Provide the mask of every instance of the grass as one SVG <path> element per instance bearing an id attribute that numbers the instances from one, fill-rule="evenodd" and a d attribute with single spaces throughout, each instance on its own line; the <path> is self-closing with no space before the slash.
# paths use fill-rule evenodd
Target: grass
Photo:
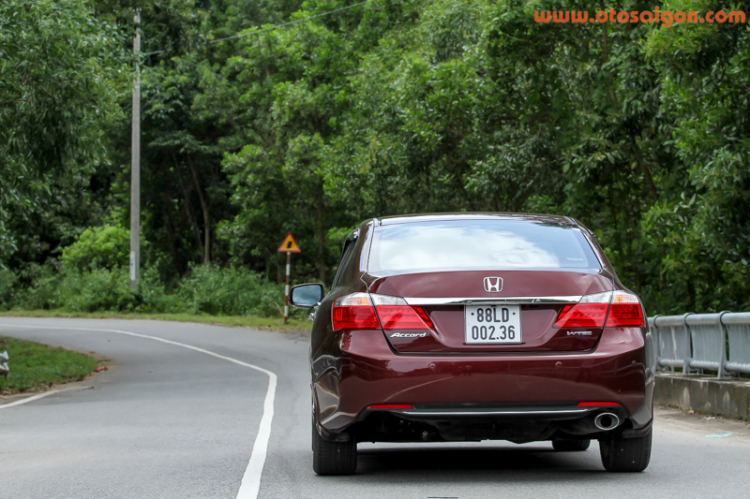
<path id="1" fill-rule="evenodd" d="M 55 384 L 81 380 L 94 371 L 97 366 L 96 360 L 87 355 L 33 342 L 0 336 L 0 352 L 8 350 L 10 373 L 8 380 L 0 377 L 0 394 L 10 394 L 39 389 L 45 389 Z"/>
<path id="2" fill-rule="evenodd" d="M 293 317 L 289 318 L 288 324 L 283 324 L 283 319 L 277 318 L 267 318 L 252 316 L 235 316 L 201 315 L 182 313 L 133 313 L 111 312 L 70 312 L 58 310 L 12 310 L 0 312 L 0 316 L 27 317 L 54 317 L 77 318 L 105 319 L 154 320 L 203 323 L 230 326 L 236 326 L 285 332 L 300 331 L 309 331 L 311 326 L 310 321 Z"/>

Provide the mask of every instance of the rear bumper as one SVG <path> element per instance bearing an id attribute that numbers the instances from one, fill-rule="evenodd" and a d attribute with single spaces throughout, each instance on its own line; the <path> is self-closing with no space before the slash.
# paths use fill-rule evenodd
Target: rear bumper
<path id="1" fill-rule="evenodd" d="M 391 411 L 391 415 L 405 420 L 418 420 L 430 423 L 473 420 L 515 421 L 521 425 L 523 419 L 542 422 L 583 419 L 592 411 L 576 407 L 579 402 L 613 402 L 621 405 L 623 421 L 619 428 L 630 430 L 644 429 L 651 423 L 654 379 L 646 363 L 643 333 L 639 328 L 605 329 L 595 350 L 590 352 L 498 355 L 404 355 L 393 353 L 381 331 L 342 332 L 338 344 L 340 354 L 322 356 L 312 361 L 313 389 L 319 430 L 324 437 L 333 438 L 370 415 L 369 406 L 377 404 L 412 404 L 416 409 Z"/>
<path id="2" fill-rule="evenodd" d="M 530 441 L 552 439 L 602 438 L 615 429 L 623 430 L 628 417 L 627 412 L 622 406 L 591 406 L 581 407 L 576 404 L 541 404 L 534 406 L 520 406 L 515 404 L 489 405 L 464 404 L 460 405 L 419 405 L 412 408 L 396 409 L 364 409 L 349 432 L 355 439 L 365 441 L 457 441 L 508 440 L 520 443 Z"/>
<path id="3" fill-rule="evenodd" d="M 577 419 L 597 412 L 601 408 L 589 407 L 578 407 L 574 405 L 544 406 L 526 406 L 504 405 L 492 406 L 467 404 L 458 406 L 432 405 L 418 405 L 414 408 L 396 409 L 388 410 L 392 414 L 397 415 L 405 419 L 429 421 L 439 421 L 465 418 L 470 419 L 488 418 L 519 419 L 543 419 L 552 421 Z M 362 420 L 377 409 L 365 409 L 358 419 Z"/>

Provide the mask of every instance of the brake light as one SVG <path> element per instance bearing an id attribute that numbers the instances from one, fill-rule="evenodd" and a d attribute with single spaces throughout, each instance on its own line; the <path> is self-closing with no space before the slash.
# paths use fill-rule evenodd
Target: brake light
<path id="1" fill-rule="evenodd" d="M 388 330 L 393 329 L 431 329 L 433 326 L 425 311 L 420 307 L 412 307 L 408 305 L 381 305 L 376 307 L 377 312 L 384 329 Z"/>
<path id="2" fill-rule="evenodd" d="M 394 409 L 414 409 L 413 405 L 409 404 L 378 404 L 376 405 L 372 405 L 367 407 L 367 409 L 375 410 Z"/>
<path id="3" fill-rule="evenodd" d="M 580 402 L 579 404 L 578 402 L 578 407 L 590 407 L 611 406 L 620 406 L 621 404 L 614 402 Z"/>
<path id="4" fill-rule="evenodd" d="M 336 331 L 343 329 L 379 329 L 379 324 L 369 297 L 366 293 L 354 293 L 354 294 L 337 299 L 332 308 L 332 320 L 333 330 Z"/>
<path id="5" fill-rule="evenodd" d="M 576 304 L 574 305 L 565 305 L 559 314 L 555 326 L 562 328 L 598 328 L 603 326 L 609 304 Z"/>
<path id="6" fill-rule="evenodd" d="M 606 327 L 644 327 L 645 325 L 643 310 L 637 296 L 620 291 L 615 291 L 613 297 L 612 304 L 606 324 Z"/>
<path id="7" fill-rule="evenodd" d="M 558 315 L 555 326 L 561 328 L 590 328 L 613 327 L 645 327 L 644 316 L 640 301 L 637 296 L 623 291 L 615 291 L 613 292 L 606 292 L 583 296 L 578 304 L 565 305 Z"/>
<path id="8" fill-rule="evenodd" d="M 403 298 L 383 295 L 360 293 L 355 293 L 338 299 L 334 304 L 332 310 L 332 319 L 334 331 L 345 329 L 378 329 L 382 326 L 386 330 L 401 329 L 433 329 L 434 327 L 428 315 L 423 308 L 410 306 Z"/>
<path id="9" fill-rule="evenodd" d="M 583 296 L 577 304 L 569 305 L 565 305 L 558 315 L 555 326 L 561 328 L 599 328 L 604 326 L 607 312 L 611 298 L 611 292 L 606 292 Z"/>

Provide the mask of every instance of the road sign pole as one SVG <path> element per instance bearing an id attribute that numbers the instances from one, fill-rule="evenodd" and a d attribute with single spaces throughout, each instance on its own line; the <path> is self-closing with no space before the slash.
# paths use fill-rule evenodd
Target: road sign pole
<path id="1" fill-rule="evenodd" d="M 277 252 L 286 252 L 286 260 L 285 293 L 284 316 L 284 324 L 288 324 L 288 308 L 290 296 L 289 297 L 290 288 L 289 284 L 290 280 L 290 255 L 292 252 L 297 253 L 301 253 L 301 250 L 298 245 L 291 232 L 289 232 L 279 248 Z"/>
<path id="2" fill-rule="evenodd" d="M 291 253 L 287 251 L 286 266 L 285 291 L 285 295 L 284 318 L 284 324 L 287 324 L 288 320 L 288 315 L 289 293 L 290 261 L 290 257 Z"/>

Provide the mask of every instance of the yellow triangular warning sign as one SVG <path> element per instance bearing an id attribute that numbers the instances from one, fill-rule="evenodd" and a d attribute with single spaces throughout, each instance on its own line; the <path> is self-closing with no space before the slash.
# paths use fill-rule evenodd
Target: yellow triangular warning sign
<path id="1" fill-rule="evenodd" d="M 291 232 L 289 232 L 279 248 L 277 252 L 301 253 L 301 249 L 294 238 Z"/>

